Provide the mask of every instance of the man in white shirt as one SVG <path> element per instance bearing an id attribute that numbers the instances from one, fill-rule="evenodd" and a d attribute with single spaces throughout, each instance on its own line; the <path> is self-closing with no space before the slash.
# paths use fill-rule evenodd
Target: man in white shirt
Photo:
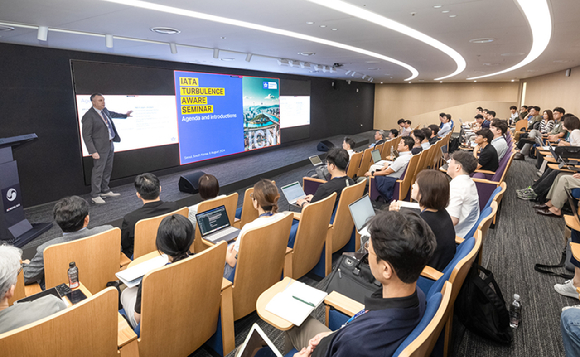
<path id="1" fill-rule="evenodd" d="M 443 124 L 437 135 L 441 138 L 448 134 L 451 130 L 451 125 L 447 116 L 442 116 L 444 117 L 441 117 L 442 124 Z"/>
<path id="2" fill-rule="evenodd" d="M 493 119 L 490 125 L 490 129 L 494 136 L 491 144 L 496 150 L 498 155 L 498 162 L 502 159 L 508 150 L 508 145 L 506 141 L 504 136 L 508 129 L 508 126 L 506 121 L 498 119 Z"/>
<path id="3" fill-rule="evenodd" d="M 410 121 L 407 125 L 407 121 L 404 119 L 399 119 L 397 122 L 397 123 L 400 127 L 400 136 L 409 136 L 411 132 L 410 125 Z"/>
<path id="4" fill-rule="evenodd" d="M 455 234 L 463 239 L 477 221 L 480 213 L 479 206 L 479 198 L 476 186 L 470 176 L 475 170 L 478 164 L 477 159 L 467 151 L 458 150 L 454 152 L 448 166 L 447 173 L 452 179 L 450 183 L 450 200 L 447 209 L 455 228 Z"/>
<path id="5" fill-rule="evenodd" d="M 395 161 L 390 164 L 386 163 L 383 168 L 374 172 L 370 170 L 364 175 L 368 177 L 371 176 L 387 176 L 392 177 L 396 179 L 400 179 L 408 164 L 412 156 L 411 152 L 411 148 L 414 146 L 415 142 L 410 136 L 406 136 L 401 138 L 397 148 L 399 155 Z"/>

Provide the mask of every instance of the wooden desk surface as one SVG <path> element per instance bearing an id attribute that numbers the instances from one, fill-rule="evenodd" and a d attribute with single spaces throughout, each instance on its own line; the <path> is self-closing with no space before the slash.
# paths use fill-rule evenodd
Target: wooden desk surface
<path id="1" fill-rule="evenodd" d="M 295 282 L 295 280 L 289 277 L 285 277 L 282 281 L 278 282 L 260 295 L 256 302 L 256 310 L 261 319 L 280 330 L 285 331 L 291 329 L 294 325 L 290 322 L 270 312 L 266 311 L 266 306 L 270 301 L 276 294 L 285 290 L 291 283 Z"/>
<path id="2" fill-rule="evenodd" d="M 137 336 L 134 331 L 122 315 L 118 312 L 118 349 L 137 339 Z M 87 298 L 92 296 L 92 294 L 81 282 L 78 288 L 72 290 L 81 290 L 87 297 Z M 69 308 L 73 305 L 66 296 L 63 299 Z"/>

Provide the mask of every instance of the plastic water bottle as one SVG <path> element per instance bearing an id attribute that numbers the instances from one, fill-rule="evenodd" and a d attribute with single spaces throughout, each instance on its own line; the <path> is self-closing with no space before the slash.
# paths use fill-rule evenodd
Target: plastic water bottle
<path id="1" fill-rule="evenodd" d="M 72 289 L 77 288 L 79 285 L 78 272 L 78 267 L 77 267 L 75 262 L 70 262 L 68 271 L 69 287 Z"/>
<path id="2" fill-rule="evenodd" d="M 521 311 L 522 307 L 520 299 L 520 297 L 518 294 L 514 294 L 513 298 L 514 298 L 513 302 L 511 303 L 509 312 L 510 314 L 510 327 L 514 329 L 516 329 L 519 325 L 521 321 Z"/>

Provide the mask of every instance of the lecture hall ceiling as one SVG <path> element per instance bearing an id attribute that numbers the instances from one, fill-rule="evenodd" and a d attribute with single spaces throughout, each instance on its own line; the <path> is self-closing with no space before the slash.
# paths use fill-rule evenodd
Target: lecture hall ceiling
<path id="1" fill-rule="evenodd" d="M 0 31 L 0 42 L 57 48 L 181 62 L 331 78 L 391 83 L 416 82 L 508 81 L 550 73 L 580 65 L 580 0 L 547 0 L 548 14 L 530 19 L 535 29 L 542 29 L 534 34 L 523 9 L 516 0 L 350 0 L 346 1 L 308 0 L 218 0 L 214 1 L 184 0 L 1 0 L 0 5 L 0 23 L 15 28 L 8 31 Z M 523 61 L 533 49 L 533 42 L 551 30 L 551 36 L 545 50 L 532 62 L 512 71 L 484 78 L 474 78 L 506 70 Z M 166 27 L 178 29 L 181 33 L 171 35 L 154 33 L 152 27 Z M 424 41 L 392 29 L 392 23 L 419 34 Z M 40 41 L 38 26 L 48 27 L 47 41 Z M 112 48 L 106 48 L 106 34 L 112 35 Z M 479 39 L 493 39 L 486 43 L 472 43 Z M 345 8 L 330 8 L 341 2 Z M 545 0 L 519 0 L 540 3 Z M 439 45 L 429 45 L 432 40 Z"/>

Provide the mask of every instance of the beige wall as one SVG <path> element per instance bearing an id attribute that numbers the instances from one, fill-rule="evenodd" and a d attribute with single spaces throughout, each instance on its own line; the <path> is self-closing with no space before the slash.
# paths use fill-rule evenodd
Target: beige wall
<path id="1" fill-rule="evenodd" d="M 496 111 L 499 118 L 507 118 L 509 114 L 509 106 L 517 104 L 519 96 L 519 83 L 503 82 L 497 83 L 423 83 L 401 84 L 377 84 L 375 91 L 375 103 L 374 128 L 379 129 L 386 129 L 397 128 L 397 119 L 404 118 L 412 121 L 413 125 L 426 125 L 438 123 L 438 116 L 440 112 L 450 113 L 457 124 L 460 117 L 467 122 L 473 120 L 476 106 L 480 106 Z M 530 89 L 528 83 L 528 94 Z"/>
<path id="2" fill-rule="evenodd" d="M 572 68 L 570 77 L 565 77 L 565 70 L 554 73 L 520 80 L 523 82 L 527 82 L 527 86 L 525 102 L 526 105 L 535 105 L 539 106 L 543 109 L 552 109 L 557 106 L 561 106 L 568 112 L 580 115 L 580 67 Z"/>

